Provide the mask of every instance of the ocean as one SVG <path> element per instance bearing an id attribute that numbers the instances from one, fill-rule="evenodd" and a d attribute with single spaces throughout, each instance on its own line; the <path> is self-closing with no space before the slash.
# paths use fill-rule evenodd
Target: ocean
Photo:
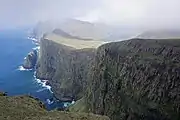
<path id="1" fill-rule="evenodd" d="M 57 108 L 61 108 L 65 106 L 69 103 L 62 103 L 55 99 L 51 90 L 51 87 L 46 85 L 39 80 L 35 78 L 34 74 L 35 70 L 26 70 L 22 68 L 22 66 L 24 59 L 29 52 L 32 51 L 33 48 L 37 47 L 28 37 L 27 31 L 23 30 L 7 30 L 3 31 L 0 31 L 0 53 L 1 51 L 0 58 L 0 91 L 2 92 L 6 92 L 8 96 L 23 95 L 30 95 L 42 101 L 45 105 L 48 111 Z"/>

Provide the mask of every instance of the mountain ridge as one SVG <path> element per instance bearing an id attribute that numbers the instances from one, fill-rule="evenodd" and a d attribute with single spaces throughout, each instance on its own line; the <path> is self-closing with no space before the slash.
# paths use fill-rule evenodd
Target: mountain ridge
<path id="1" fill-rule="evenodd" d="M 180 37 L 180 30 L 178 29 L 158 29 L 156 30 L 152 30 L 146 31 L 136 37 L 139 38 L 141 38 L 144 39 L 142 38 L 147 39 L 179 39 Z"/>
<path id="2" fill-rule="evenodd" d="M 52 33 L 55 29 L 59 29 L 65 33 L 71 36 L 81 38 L 79 39 L 90 40 L 109 41 L 119 40 L 131 38 L 135 36 L 136 36 L 138 29 L 133 28 L 133 29 L 120 26 L 115 26 L 97 23 L 92 23 L 87 21 L 83 21 L 75 19 L 63 19 L 65 20 L 55 21 L 46 21 L 37 23 L 32 30 L 32 32 L 30 35 L 30 36 L 39 40 L 43 37 L 44 34 L 48 34 Z"/>

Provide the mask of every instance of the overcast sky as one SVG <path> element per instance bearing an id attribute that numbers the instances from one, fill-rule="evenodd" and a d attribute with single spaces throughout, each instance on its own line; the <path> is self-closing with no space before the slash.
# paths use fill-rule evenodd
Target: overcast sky
<path id="1" fill-rule="evenodd" d="M 0 0 L 0 24 L 1 28 L 4 27 L 26 25 L 32 24 L 38 21 L 40 21 L 52 19 L 73 18 L 95 22 L 103 22 L 108 24 L 121 25 L 137 26 L 160 27 L 165 27 L 163 26 L 172 27 L 180 27 L 180 0 Z"/>

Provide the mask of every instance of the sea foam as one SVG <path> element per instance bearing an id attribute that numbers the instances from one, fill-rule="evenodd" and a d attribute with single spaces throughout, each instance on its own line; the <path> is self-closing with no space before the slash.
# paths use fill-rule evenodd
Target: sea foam
<path id="1" fill-rule="evenodd" d="M 36 46 L 38 47 L 33 48 L 33 50 L 39 50 L 40 48 L 40 46 Z"/>
<path id="2" fill-rule="evenodd" d="M 49 104 L 53 104 L 55 102 L 50 100 L 51 99 L 48 99 L 45 101 Z"/>
<path id="3" fill-rule="evenodd" d="M 36 74 L 36 72 L 34 72 L 34 77 L 36 82 L 41 85 L 44 89 L 41 89 L 36 92 L 40 92 L 46 89 L 47 89 L 52 93 L 54 92 L 51 90 L 51 86 L 49 85 L 47 85 L 48 80 L 43 80 L 37 79 Z"/>
<path id="4" fill-rule="evenodd" d="M 39 46 L 39 40 L 35 38 L 28 37 L 28 39 L 32 41 L 32 43 L 36 45 L 37 46 Z"/>
<path id="5" fill-rule="evenodd" d="M 28 39 L 34 41 L 38 41 L 38 40 L 34 38 L 28 37 Z"/>
<path id="6" fill-rule="evenodd" d="M 19 66 L 17 70 L 22 71 L 31 71 L 33 69 L 26 69 L 22 66 Z"/>

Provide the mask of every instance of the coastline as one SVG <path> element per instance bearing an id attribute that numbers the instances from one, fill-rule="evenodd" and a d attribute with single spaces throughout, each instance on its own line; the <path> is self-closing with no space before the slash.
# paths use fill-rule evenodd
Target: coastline
<path id="1" fill-rule="evenodd" d="M 51 85 L 49 84 L 49 80 L 45 79 L 43 79 L 37 78 L 36 73 L 36 67 L 35 67 L 32 69 L 26 69 L 22 66 L 20 66 L 19 69 L 21 71 L 34 71 L 33 78 L 34 76 L 34 79 L 36 82 L 37 83 L 44 88 L 42 89 L 41 89 L 38 91 L 35 92 L 41 92 L 45 90 L 48 90 L 53 96 L 53 98 L 50 98 L 45 101 L 50 105 L 54 103 L 63 103 L 63 108 L 57 108 L 60 109 L 64 109 L 75 103 L 75 101 L 73 100 L 69 101 L 71 100 L 59 100 L 53 93 Z M 38 53 L 40 49 L 40 40 L 34 38 L 28 37 L 28 39 L 32 41 L 32 43 L 36 45 L 36 47 L 34 48 L 32 48 L 32 50 L 36 50 Z"/>

